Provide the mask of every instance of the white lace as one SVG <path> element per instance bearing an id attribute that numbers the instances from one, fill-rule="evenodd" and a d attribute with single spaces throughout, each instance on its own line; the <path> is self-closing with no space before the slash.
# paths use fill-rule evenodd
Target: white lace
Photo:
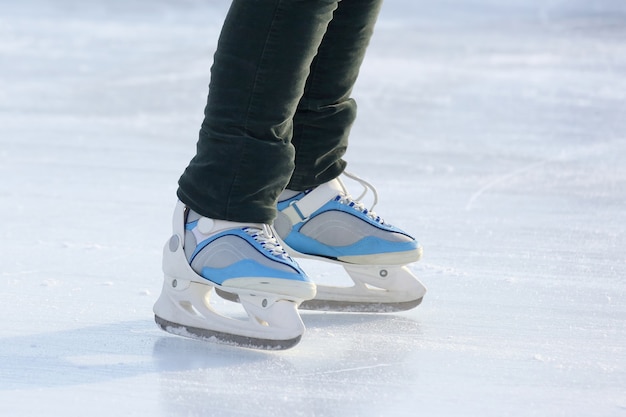
<path id="1" fill-rule="evenodd" d="M 247 234 L 254 238 L 262 247 L 273 255 L 279 257 L 288 258 L 289 256 L 285 250 L 275 237 L 270 226 L 266 224 L 262 224 L 262 228 L 252 227 L 247 227 L 243 229 Z"/>
<path id="2" fill-rule="evenodd" d="M 378 195 L 374 186 L 365 180 L 353 174 L 344 171 L 343 175 L 359 183 L 363 188 L 363 192 L 355 199 L 350 195 L 342 181 L 338 179 L 341 186 L 344 192 L 343 195 L 338 196 L 337 200 L 341 203 L 349 206 L 361 212 L 366 215 L 371 219 L 379 223 L 384 224 L 384 220 L 373 211 L 374 208 L 378 201 Z M 367 193 L 368 191 L 372 191 L 373 195 L 373 203 L 369 209 L 360 201 Z"/>

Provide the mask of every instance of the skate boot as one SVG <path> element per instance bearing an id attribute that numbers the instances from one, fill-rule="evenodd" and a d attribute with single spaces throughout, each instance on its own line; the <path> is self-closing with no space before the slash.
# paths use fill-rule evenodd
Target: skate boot
<path id="1" fill-rule="evenodd" d="M 296 309 L 303 300 L 314 298 L 316 290 L 315 286 L 276 240 L 270 227 L 266 225 L 234 223 L 202 217 L 178 202 L 173 219 L 173 235 L 165 245 L 163 253 L 163 269 L 165 277 L 162 292 L 153 309 L 156 323 L 165 331 L 184 336 L 255 348 L 270 349 L 287 349 L 298 343 L 304 331 L 304 326 Z M 219 313 L 211 302 L 214 288 L 235 295 L 247 314 L 247 320 Z"/>
<path id="2" fill-rule="evenodd" d="M 422 254 L 422 248 L 414 238 L 400 229 L 387 223 L 371 210 L 377 201 L 376 189 L 367 182 L 351 174 L 343 174 L 362 185 L 364 191 L 356 200 L 350 196 L 343 182 L 338 178 L 305 192 L 284 191 L 279 200 L 278 207 L 279 213 L 274 223 L 274 227 L 284 247 L 292 256 L 322 260 L 341 264 L 355 285 L 344 287 L 317 285 L 317 298 L 301 303 L 301 309 L 370 312 L 402 311 L 413 308 L 420 303 L 426 291 L 424 287 L 405 265 L 419 260 Z M 367 209 L 360 201 L 368 191 L 372 191 L 374 201 L 371 209 Z"/>

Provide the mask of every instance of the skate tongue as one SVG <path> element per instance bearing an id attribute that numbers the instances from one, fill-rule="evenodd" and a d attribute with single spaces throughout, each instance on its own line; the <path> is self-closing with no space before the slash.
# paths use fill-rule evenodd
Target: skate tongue
<path id="1" fill-rule="evenodd" d="M 345 187 L 339 178 L 335 178 L 335 179 L 321 185 L 314 190 L 314 192 L 321 188 L 325 188 L 330 195 L 332 189 L 332 193 L 341 195 L 347 194 L 347 191 Z"/>

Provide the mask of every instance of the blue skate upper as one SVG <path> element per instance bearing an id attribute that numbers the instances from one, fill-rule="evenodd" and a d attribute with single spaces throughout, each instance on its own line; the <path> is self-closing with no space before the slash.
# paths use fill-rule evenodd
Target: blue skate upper
<path id="1" fill-rule="evenodd" d="M 205 248 L 220 239 L 229 236 L 235 236 L 244 240 L 262 256 L 272 261 L 288 267 L 283 270 L 269 266 L 250 258 L 242 259 L 224 267 L 220 268 L 216 268 L 205 266 L 202 269 L 200 275 L 204 278 L 222 286 L 227 280 L 235 278 L 275 278 L 307 282 L 311 281 L 295 261 L 285 253 L 284 255 L 275 255 L 264 248 L 261 243 L 254 239 L 254 237 L 245 232 L 247 228 L 235 228 L 220 232 L 198 243 L 189 260 L 190 264 L 199 253 Z M 186 224 L 185 229 L 190 230 L 196 226 L 197 220 Z"/>
<path id="2" fill-rule="evenodd" d="M 411 236 L 399 228 L 386 223 L 378 216 L 371 218 L 367 209 L 361 210 L 357 208 L 354 200 L 346 205 L 342 196 L 338 195 L 333 199 L 329 200 L 307 218 L 298 223 L 294 224 L 289 234 L 285 237 L 281 236 L 282 240 L 290 247 L 303 254 L 325 257 L 335 259 L 350 256 L 358 256 L 413 251 L 419 248 L 418 242 Z M 412 240 L 401 242 L 388 240 L 375 236 L 366 236 L 354 243 L 346 246 L 333 246 L 324 244 L 299 232 L 307 221 L 321 214 L 330 211 L 340 211 L 356 217 L 374 227 L 387 232 L 402 234 Z M 302 192 L 293 197 L 278 203 L 278 210 L 282 211 L 294 203 L 297 211 L 297 202 L 306 196 L 309 192 Z"/>

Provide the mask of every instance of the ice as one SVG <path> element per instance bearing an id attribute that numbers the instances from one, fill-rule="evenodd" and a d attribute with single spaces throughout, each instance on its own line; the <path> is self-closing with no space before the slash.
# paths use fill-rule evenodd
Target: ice
<path id="1" fill-rule="evenodd" d="M 388 0 L 354 94 L 361 108 L 348 157 L 350 169 L 376 184 L 382 199 L 375 211 L 418 236 L 425 249 L 424 259 L 411 268 L 430 289 L 421 306 L 409 312 L 389 315 L 302 313 L 307 331 L 300 345 L 286 352 L 260 352 L 178 338 L 158 330 L 150 312 L 161 286 L 160 251 L 168 236 L 177 178 L 193 153 L 207 90 L 209 66 L 228 1 L 26 0 L 0 3 L 0 359 L 0 415 L 5 416 L 206 416 L 255 415 L 288 416 L 626 416 L 626 48 L 626 2 L 614 0 L 441 0 Z M 336 272 L 327 266 L 304 263 L 316 279 L 329 280 Z"/>

